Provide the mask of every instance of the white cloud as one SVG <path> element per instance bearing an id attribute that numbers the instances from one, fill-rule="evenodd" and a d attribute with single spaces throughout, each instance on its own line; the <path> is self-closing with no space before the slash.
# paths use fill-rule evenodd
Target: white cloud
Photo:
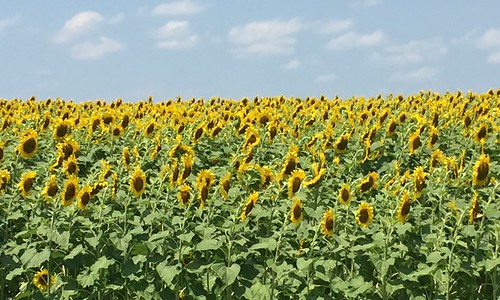
<path id="1" fill-rule="evenodd" d="M 14 17 L 9 17 L 0 20 L 0 31 L 1 31 L 16 24 L 18 22 L 19 18 L 19 16 L 12 16 Z"/>
<path id="2" fill-rule="evenodd" d="M 488 49 L 495 48 L 499 49 L 500 47 L 500 29 L 492 28 L 484 32 L 482 36 L 479 39 L 479 46 L 482 48 Z"/>
<path id="3" fill-rule="evenodd" d="M 293 59 L 286 63 L 284 67 L 287 70 L 291 70 L 298 69 L 300 66 L 300 61 L 297 59 Z"/>
<path id="4" fill-rule="evenodd" d="M 152 15 L 165 16 L 189 15 L 199 13 L 203 11 L 203 7 L 195 2 L 188 0 L 183 0 L 179 1 L 175 1 L 168 3 L 161 4 L 155 7 L 152 11 Z"/>
<path id="5" fill-rule="evenodd" d="M 71 47 L 71 56 L 76 59 L 83 60 L 97 60 L 104 56 L 124 49 L 124 45 L 117 41 L 109 38 L 104 37 L 100 37 L 99 42 L 85 42 L 76 44 Z"/>
<path id="6" fill-rule="evenodd" d="M 327 48 L 331 50 L 344 50 L 354 48 L 365 47 L 369 47 L 378 45 L 385 41 L 386 37 L 382 30 L 378 30 L 374 32 L 369 34 L 360 34 L 351 31 L 344 34 L 338 37 L 331 39 L 327 44 Z"/>
<path id="7" fill-rule="evenodd" d="M 370 7 L 378 5 L 382 3 L 382 0 L 359 0 L 354 2 L 355 6 L 364 7 Z"/>
<path id="8" fill-rule="evenodd" d="M 70 41 L 94 29 L 101 23 L 105 20 L 99 13 L 92 11 L 84 11 L 74 15 L 70 20 L 66 21 L 63 27 L 54 37 L 54 42 L 59 43 L 65 43 Z"/>
<path id="9" fill-rule="evenodd" d="M 382 53 L 375 52 L 371 58 L 383 64 L 398 65 L 416 64 L 425 62 L 438 60 L 447 54 L 448 50 L 441 39 L 437 38 L 430 40 L 411 41 L 405 44 L 385 47 Z"/>
<path id="10" fill-rule="evenodd" d="M 288 54 L 294 51 L 296 40 L 293 36 L 302 29 L 302 25 L 299 20 L 293 19 L 294 20 L 282 21 L 274 20 L 268 21 L 252 22 L 242 26 L 238 26 L 231 29 L 228 34 L 229 41 L 233 44 L 233 51 L 237 56 L 242 57 L 249 55 L 269 55 Z"/>
<path id="11" fill-rule="evenodd" d="M 158 41 L 157 46 L 164 49 L 186 49 L 191 48 L 195 46 L 198 40 L 198 36 L 195 34 L 191 34 L 189 27 L 188 21 L 170 21 L 156 30 L 156 37 Z"/>
<path id="12" fill-rule="evenodd" d="M 121 13 L 118 14 L 110 18 L 108 21 L 110 24 L 117 24 L 122 22 L 125 18 L 125 14 Z"/>
<path id="13" fill-rule="evenodd" d="M 335 74 L 331 73 L 330 74 L 326 74 L 318 76 L 315 80 L 318 82 L 324 83 L 333 82 L 337 80 L 337 76 Z"/>
<path id="14" fill-rule="evenodd" d="M 497 63 L 500 64 L 500 50 L 499 52 L 495 52 L 491 54 L 487 57 L 487 62 L 493 63 Z"/>
<path id="15" fill-rule="evenodd" d="M 324 22 L 318 23 L 316 24 L 319 28 L 319 33 L 326 34 L 336 33 L 350 29 L 354 23 L 355 22 L 351 19 L 346 19 L 342 20 L 332 20 Z"/>
<path id="16" fill-rule="evenodd" d="M 416 70 L 407 73 L 397 72 L 390 78 L 395 81 L 409 82 L 432 81 L 436 80 L 436 76 L 437 76 L 439 72 L 436 68 L 428 67 L 423 67 Z"/>

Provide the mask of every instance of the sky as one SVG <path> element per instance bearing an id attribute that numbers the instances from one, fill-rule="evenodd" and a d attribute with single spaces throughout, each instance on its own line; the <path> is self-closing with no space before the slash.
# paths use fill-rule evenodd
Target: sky
<path id="1" fill-rule="evenodd" d="M 218 97 L 236 99 L 284 95 L 288 97 L 342 97 L 417 93 L 422 90 L 440 92 L 470 91 L 481 92 L 500 88 L 500 0 L 469 1 L 327 0 L 308 1 L 272 0 L 191 0 L 157 1 L 92 0 L 82 1 L 34 1 L 0 0 L 0 99 L 27 99 L 32 96 L 41 99 L 58 97 L 78 102 L 98 99 L 136 101 L 152 96 L 156 102 L 179 97 L 189 99 Z"/>

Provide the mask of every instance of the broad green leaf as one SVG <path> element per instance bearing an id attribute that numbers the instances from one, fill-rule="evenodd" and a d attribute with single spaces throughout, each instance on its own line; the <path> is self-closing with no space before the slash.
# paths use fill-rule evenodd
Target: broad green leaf
<path id="1" fill-rule="evenodd" d="M 50 252 L 51 251 L 47 248 L 45 248 L 45 249 L 33 256 L 31 258 L 25 265 L 26 265 L 26 268 L 40 267 L 45 261 L 49 260 Z"/>
<path id="2" fill-rule="evenodd" d="M 98 271 L 102 269 L 106 269 L 110 266 L 114 264 L 116 261 L 113 259 L 108 259 L 107 257 L 103 256 L 102 256 L 90 267 L 91 273 L 96 274 L 97 274 Z"/>
<path id="3" fill-rule="evenodd" d="M 179 239 L 187 242 L 191 242 L 192 238 L 194 237 L 194 233 L 193 232 L 189 232 L 187 233 L 186 233 L 178 235 L 178 237 Z"/>
<path id="4" fill-rule="evenodd" d="M 65 260 L 69 260 L 72 259 L 79 254 L 85 251 L 82 245 L 77 245 L 69 254 L 65 256 Z"/>
<path id="5" fill-rule="evenodd" d="M 175 276 L 180 273 L 180 267 L 178 264 L 173 266 L 166 264 L 168 263 L 162 262 L 156 268 L 157 271 L 160 277 L 163 281 L 165 284 L 170 285 Z"/>
<path id="6" fill-rule="evenodd" d="M 86 270 L 84 274 L 79 274 L 77 277 L 77 282 L 81 284 L 83 288 L 88 287 L 94 285 L 95 279 L 96 279 L 96 275 L 92 273 L 88 273 Z"/>
<path id="7" fill-rule="evenodd" d="M 298 258 L 296 262 L 297 268 L 299 270 L 304 270 L 308 268 L 312 261 L 311 260 L 307 260 L 301 257 L 299 258 Z"/>
<path id="8" fill-rule="evenodd" d="M 213 239 L 208 239 L 210 240 L 202 240 L 196 247 L 196 248 L 198 251 L 215 250 L 220 248 L 220 245 L 218 241 Z"/>
<path id="9" fill-rule="evenodd" d="M 226 286 L 231 285 L 236 279 L 241 269 L 239 265 L 235 263 L 234 263 L 229 267 L 223 266 L 218 270 L 218 274 L 221 279 Z"/>
<path id="10" fill-rule="evenodd" d="M 19 275 L 23 274 L 24 270 L 22 267 L 17 267 L 19 268 L 14 269 L 7 274 L 5 278 L 8 281 L 12 280 L 14 278 Z"/>
<path id="11" fill-rule="evenodd" d="M 435 251 L 431 253 L 427 256 L 427 262 L 430 263 L 434 264 L 438 262 L 442 259 L 441 252 L 437 251 Z"/>

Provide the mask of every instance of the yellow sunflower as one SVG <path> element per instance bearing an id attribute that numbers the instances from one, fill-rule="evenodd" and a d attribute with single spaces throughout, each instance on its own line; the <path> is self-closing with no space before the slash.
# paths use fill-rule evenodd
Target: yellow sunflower
<path id="1" fill-rule="evenodd" d="M 179 178 L 179 173 L 180 173 L 178 161 L 177 159 L 174 159 L 172 164 L 170 168 L 171 170 L 170 178 L 170 182 L 171 186 L 174 186 L 178 180 Z"/>
<path id="2" fill-rule="evenodd" d="M 124 130 L 123 129 L 121 125 L 117 125 L 113 127 L 111 131 L 113 137 L 115 138 L 119 138 L 122 134 Z"/>
<path id="3" fill-rule="evenodd" d="M 189 204 L 190 197 L 191 197 L 190 193 L 190 189 L 189 185 L 185 184 L 181 185 L 183 186 L 180 186 L 178 194 L 177 193 L 177 198 L 180 204 L 186 206 Z"/>
<path id="4" fill-rule="evenodd" d="M 124 147 L 122 151 L 122 161 L 126 169 L 129 170 L 130 168 L 131 161 L 130 152 L 128 147 Z"/>
<path id="5" fill-rule="evenodd" d="M 312 165 L 314 172 L 315 176 L 309 180 L 303 182 L 303 185 L 309 188 L 313 188 L 319 184 L 317 183 L 319 183 L 326 172 L 326 168 L 324 168 L 322 163 L 318 164 L 319 163 L 313 163 Z"/>
<path id="6" fill-rule="evenodd" d="M 439 136 L 439 133 L 437 128 L 433 126 L 430 126 L 429 129 L 430 132 L 429 133 L 430 137 L 429 135 L 428 143 L 427 144 L 428 148 L 432 149 L 435 144 L 438 140 Z"/>
<path id="7" fill-rule="evenodd" d="M 143 194 L 146 188 L 146 176 L 143 170 L 138 166 L 137 166 L 133 173 L 130 177 L 129 185 L 131 191 L 134 196 L 139 197 Z"/>
<path id="8" fill-rule="evenodd" d="M 371 172 L 359 185 L 361 192 L 367 192 L 371 190 L 372 189 L 376 189 L 379 176 L 376 172 Z"/>
<path id="9" fill-rule="evenodd" d="M 53 136 L 55 140 L 61 140 L 65 138 L 70 132 L 71 127 L 71 123 L 67 120 L 59 120 L 54 128 Z"/>
<path id="10" fill-rule="evenodd" d="M 284 164 L 281 172 L 280 173 L 279 179 L 281 179 L 292 174 L 293 171 L 297 168 L 298 160 L 298 155 L 299 151 L 297 146 L 293 143 L 290 147 L 285 160 L 285 164 Z"/>
<path id="11" fill-rule="evenodd" d="M 259 196 L 258 192 L 254 191 L 249 197 L 246 202 L 244 206 L 244 208 L 240 216 L 240 218 L 241 222 L 245 221 L 248 216 L 252 210 L 254 208 L 259 197 Z"/>
<path id="12" fill-rule="evenodd" d="M 68 206 L 72 204 L 78 192 L 78 180 L 76 176 L 71 176 L 66 180 L 63 192 L 61 198 L 61 204 L 64 206 Z"/>
<path id="13" fill-rule="evenodd" d="M 181 175 L 179 180 L 182 181 L 186 180 L 190 175 L 194 164 L 194 158 L 190 153 L 186 153 L 182 156 L 181 161 L 183 165 L 183 171 Z"/>
<path id="14" fill-rule="evenodd" d="M 0 170 L 0 192 L 2 192 L 6 189 L 7 185 L 10 180 L 11 176 L 9 171 L 7 170 Z"/>
<path id="15" fill-rule="evenodd" d="M 230 188 L 231 174 L 232 173 L 228 172 L 220 179 L 221 191 L 222 194 L 224 199 L 227 199 L 228 197 L 228 193 Z"/>
<path id="16" fill-rule="evenodd" d="M 63 162 L 63 168 L 64 174 L 65 172 L 67 176 L 77 175 L 79 170 L 79 169 L 76 158 L 74 155 L 71 155 L 67 160 Z"/>
<path id="17" fill-rule="evenodd" d="M 343 184 L 339 191 L 338 199 L 341 204 L 346 206 L 349 205 L 352 197 L 350 187 L 351 186 L 347 184 Z"/>
<path id="18" fill-rule="evenodd" d="M 420 133 L 420 131 L 418 130 L 411 135 L 410 134 L 409 143 L 409 151 L 410 155 L 413 155 L 417 149 L 421 146 Z"/>
<path id="19" fill-rule="evenodd" d="M 475 192 L 472 199 L 471 207 L 469 213 L 469 224 L 473 224 L 479 217 L 480 219 L 479 208 L 479 197 L 477 193 Z"/>
<path id="20" fill-rule="evenodd" d="M 58 191 L 57 178 L 55 175 L 51 175 L 49 179 L 46 183 L 43 190 L 42 189 L 42 194 L 46 200 L 48 202 L 57 195 Z"/>
<path id="21" fill-rule="evenodd" d="M 267 187 L 274 179 L 274 175 L 271 169 L 267 166 L 263 166 L 258 169 L 260 174 L 261 182 L 261 186 L 263 187 Z"/>
<path id="22" fill-rule="evenodd" d="M 334 223 L 335 218 L 333 212 L 332 208 L 328 208 L 325 212 L 322 219 L 321 223 L 321 227 L 322 233 L 326 236 L 330 237 L 333 235 Z"/>
<path id="23" fill-rule="evenodd" d="M 490 159 L 489 155 L 486 155 L 483 153 L 476 162 L 473 168 L 473 185 L 477 187 L 481 187 L 485 186 L 488 182 L 488 175 L 490 168 Z"/>
<path id="24" fill-rule="evenodd" d="M 306 176 L 305 172 L 304 171 L 300 169 L 296 169 L 291 173 L 291 177 L 288 180 L 288 196 L 291 198 L 297 193 L 301 186 L 302 182 Z"/>
<path id="25" fill-rule="evenodd" d="M 347 148 L 349 140 L 349 136 L 348 134 L 344 134 L 338 138 L 334 144 L 334 148 L 336 152 L 336 153 L 340 154 L 345 152 Z"/>
<path id="26" fill-rule="evenodd" d="M 33 157 L 36 153 L 38 149 L 38 140 L 37 142 L 38 135 L 36 131 L 32 129 L 29 129 L 22 133 L 20 137 L 20 141 L 17 149 L 21 156 L 25 159 L 29 159 Z"/>
<path id="27" fill-rule="evenodd" d="M 102 159 L 101 162 L 101 172 L 99 177 L 99 181 L 105 181 L 108 177 L 112 175 L 111 165 L 110 164 L 108 160 L 104 159 Z"/>
<path id="28" fill-rule="evenodd" d="M 409 217 L 410 208 L 409 193 L 407 190 L 404 190 L 402 199 L 401 200 L 398 210 L 397 218 L 400 222 L 404 224 L 406 222 Z"/>
<path id="29" fill-rule="evenodd" d="M 20 181 L 18 185 L 18 187 L 23 197 L 27 197 L 32 189 L 33 188 L 36 176 L 37 175 L 35 171 L 30 171 L 23 173 L 23 174 Z"/>
<path id="30" fill-rule="evenodd" d="M 0 161 L 1 163 L 4 157 L 4 142 L 0 141 Z"/>
<path id="31" fill-rule="evenodd" d="M 297 197 L 292 205 L 290 215 L 290 219 L 293 224 L 298 225 L 302 222 L 303 218 L 303 206 L 301 200 L 298 198 Z"/>
<path id="32" fill-rule="evenodd" d="M 193 142 L 195 142 L 196 143 L 201 137 L 203 133 L 204 128 L 204 124 L 202 122 L 194 131 L 193 138 Z"/>
<path id="33" fill-rule="evenodd" d="M 90 202 L 91 198 L 92 189 L 93 188 L 88 185 L 85 185 L 79 192 L 77 198 L 77 205 L 80 210 L 85 210 Z"/>
<path id="34" fill-rule="evenodd" d="M 33 282 L 38 289 L 42 292 L 46 290 L 50 286 L 48 285 L 53 286 L 55 283 L 55 276 L 50 276 L 50 283 L 49 280 L 49 276 L 48 269 L 42 269 L 35 274 L 33 278 Z"/>
<path id="35" fill-rule="evenodd" d="M 96 195 L 103 189 L 108 186 L 108 183 L 105 181 L 101 182 L 98 182 L 96 183 L 92 186 L 90 194 L 91 196 L 92 197 Z"/>
<path id="36" fill-rule="evenodd" d="M 485 142 L 488 131 L 488 127 L 487 123 L 483 122 L 479 127 L 474 134 L 474 141 L 478 142 L 479 143 L 483 143 Z"/>
<path id="37" fill-rule="evenodd" d="M 414 180 L 414 182 L 415 194 L 417 198 L 422 194 L 422 190 L 426 187 L 425 178 L 426 175 L 423 169 L 424 168 L 420 166 L 415 169 L 413 174 Z"/>
<path id="38" fill-rule="evenodd" d="M 358 209 L 356 213 L 356 220 L 361 227 L 367 228 L 372 221 L 373 221 L 374 213 L 374 209 L 371 205 L 366 202 L 363 201 L 358 208 Z"/>
<path id="39" fill-rule="evenodd" d="M 395 119 L 393 118 L 392 117 L 388 124 L 386 130 L 386 135 L 387 137 L 391 137 L 395 135 L 397 127 L 397 123 Z"/>

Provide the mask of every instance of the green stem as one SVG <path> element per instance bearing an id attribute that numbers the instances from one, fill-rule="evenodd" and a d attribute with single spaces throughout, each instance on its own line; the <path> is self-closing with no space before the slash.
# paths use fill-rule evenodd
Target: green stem
<path id="1" fill-rule="evenodd" d="M 288 218 L 288 213 L 284 213 L 284 218 L 281 229 L 280 230 L 278 240 L 276 246 L 276 250 L 274 255 L 273 264 L 276 265 L 279 253 L 281 240 L 283 233 L 283 229 L 285 228 Z M 274 292 L 276 280 L 276 274 L 273 274 L 273 276 L 271 280 L 271 294 L 270 292 L 271 299 L 274 299 Z"/>

